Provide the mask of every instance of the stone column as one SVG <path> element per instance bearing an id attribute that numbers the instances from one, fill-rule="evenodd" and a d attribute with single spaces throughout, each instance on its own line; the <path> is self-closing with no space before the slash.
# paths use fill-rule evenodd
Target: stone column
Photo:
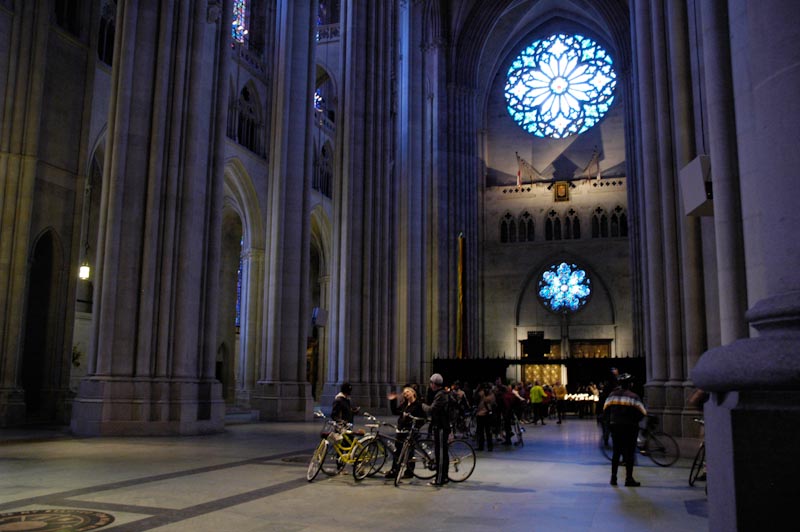
<path id="1" fill-rule="evenodd" d="M 796 51 L 800 33 L 800 11 L 792 0 L 747 1 L 731 0 L 728 5 L 734 96 L 736 110 L 739 169 L 749 308 L 745 316 L 755 330 L 753 338 L 740 339 L 704 353 L 691 375 L 696 385 L 713 393 L 705 406 L 710 531 L 725 531 L 781 528 L 795 519 L 800 467 L 796 458 L 800 440 L 800 353 L 800 240 L 793 236 L 800 222 L 797 200 L 800 195 L 800 182 L 794 174 L 800 166 L 797 126 L 800 104 L 796 96 L 800 81 L 800 58 Z M 742 285 L 720 285 L 720 291 L 742 291 Z"/>
<path id="2" fill-rule="evenodd" d="M 25 334 L 21 301 L 25 300 L 25 293 L 34 191 L 38 163 L 40 120 L 45 72 L 40 66 L 44 65 L 50 22 L 49 18 L 41 14 L 46 8 L 33 1 L 18 3 L 19 11 L 13 16 L 7 54 L 11 59 L 3 76 L 6 90 L 0 115 L 0 171 L 3 180 L 0 189 L 0 426 L 21 423 L 25 417 L 24 393 L 18 379 L 22 369 L 22 340 Z"/>
<path id="3" fill-rule="evenodd" d="M 336 134 L 338 182 L 334 189 L 334 233 L 331 337 L 336 341 L 331 346 L 331 362 L 322 401 L 328 405 L 343 380 L 353 383 L 353 401 L 363 406 L 386 406 L 385 389 L 394 375 L 395 347 L 394 328 L 397 280 L 394 259 L 397 245 L 396 198 L 393 193 L 395 166 L 396 43 L 397 5 L 392 2 L 349 2 L 343 17 L 341 104 Z"/>
<path id="4" fill-rule="evenodd" d="M 256 295 L 264 293 L 264 249 L 249 248 L 243 251 L 242 278 L 242 287 L 248 288 L 242 292 L 240 302 L 243 320 L 240 324 L 239 336 L 240 340 L 240 352 L 236 354 L 238 360 L 236 381 L 237 385 L 236 402 L 237 406 L 251 407 L 251 397 L 258 379 L 258 369 L 259 355 L 262 351 L 261 347 L 263 344 L 261 336 L 257 333 L 260 324 L 263 320 L 263 300 Z"/>
<path id="5" fill-rule="evenodd" d="M 639 121 L 641 125 L 638 140 L 641 169 L 639 179 L 641 183 L 642 199 L 636 203 L 640 210 L 638 217 L 644 228 L 642 232 L 644 259 L 643 264 L 644 274 L 642 280 L 645 286 L 645 341 L 648 373 L 647 378 L 648 403 L 652 406 L 664 405 L 663 386 L 668 377 L 667 341 L 663 262 L 663 252 L 660 244 L 662 236 L 660 229 L 661 219 L 661 194 L 658 184 L 660 177 L 657 156 L 659 152 L 656 116 L 656 94 L 652 74 L 654 66 L 651 42 L 652 36 L 651 10 L 649 2 L 637 2 L 631 6 L 636 45 L 636 77 L 639 99 Z"/>
<path id="6" fill-rule="evenodd" d="M 251 398 L 251 406 L 260 410 L 262 419 L 310 419 L 313 411 L 313 399 L 305 368 L 307 340 L 311 324 L 311 308 L 309 279 L 310 257 L 310 204 L 312 164 L 310 153 L 313 112 L 314 69 L 313 56 L 315 28 L 312 2 L 296 2 L 292 0 L 278 0 L 276 8 L 276 37 L 271 114 L 272 120 L 269 153 L 269 199 L 267 227 L 268 241 L 265 270 L 264 342 L 259 368 L 258 382 Z"/>
<path id="7" fill-rule="evenodd" d="M 219 383 L 214 377 L 221 219 L 222 171 L 218 137 L 224 134 L 216 100 L 221 62 L 227 55 L 225 43 L 231 29 L 222 27 L 219 12 L 201 3 L 168 3 L 129 1 L 118 5 L 107 149 L 104 166 L 98 246 L 94 325 L 87 378 L 83 379 L 73 408 L 72 430 L 79 434 L 192 434 L 223 430 L 224 410 Z"/>

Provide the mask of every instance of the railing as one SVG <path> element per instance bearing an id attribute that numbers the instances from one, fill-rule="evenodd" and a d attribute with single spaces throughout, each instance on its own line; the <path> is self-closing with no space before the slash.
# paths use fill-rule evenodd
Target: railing
<path id="1" fill-rule="evenodd" d="M 322 43 L 338 41 L 340 37 L 340 26 L 339 22 L 334 24 L 322 25 L 317 27 L 316 38 L 317 42 Z"/>

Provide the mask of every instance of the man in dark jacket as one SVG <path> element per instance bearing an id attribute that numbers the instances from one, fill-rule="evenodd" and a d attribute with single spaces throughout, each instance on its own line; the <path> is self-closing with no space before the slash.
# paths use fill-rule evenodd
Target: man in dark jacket
<path id="1" fill-rule="evenodd" d="M 603 416 L 605 422 L 610 429 L 613 447 L 611 485 L 617 486 L 617 473 L 621 456 L 626 469 L 626 477 L 625 486 L 635 487 L 642 485 L 633 478 L 634 457 L 639 429 L 639 422 L 647 415 L 647 411 L 639 396 L 630 389 L 632 385 L 632 376 L 626 373 L 619 376 L 617 381 L 618 385 L 608 396 L 603 407 Z"/>
<path id="2" fill-rule="evenodd" d="M 449 481 L 448 476 L 449 462 L 448 443 L 450 431 L 449 408 L 450 392 L 443 387 L 443 378 L 440 374 L 436 373 L 430 377 L 430 389 L 434 392 L 432 401 L 426 408 L 431 418 L 431 427 L 433 432 L 437 465 L 437 475 L 430 485 L 441 486 Z"/>

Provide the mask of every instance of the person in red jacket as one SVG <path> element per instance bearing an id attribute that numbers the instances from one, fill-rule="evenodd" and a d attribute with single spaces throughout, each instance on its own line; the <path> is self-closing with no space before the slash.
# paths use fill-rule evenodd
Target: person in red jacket
<path id="1" fill-rule="evenodd" d="M 633 478 L 634 458 L 640 421 L 647 415 L 647 410 L 638 395 L 631 390 L 633 380 L 630 374 L 625 373 L 619 376 L 617 380 L 618 385 L 608 396 L 603 407 L 603 416 L 610 429 L 613 447 L 612 462 L 612 471 L 610 483 L 613 487 L 617 485 L 617 473 L 621 456 L 626 469 L 626 475 L 625 486 L 636 487 L 642 485 Z"/>

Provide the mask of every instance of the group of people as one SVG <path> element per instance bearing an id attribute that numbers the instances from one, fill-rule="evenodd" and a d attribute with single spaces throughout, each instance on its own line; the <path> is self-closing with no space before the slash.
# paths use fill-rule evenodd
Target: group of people
<path id="1" fill-rule="evenodd" d="M 391 392 L 388 396 L 392 412 L 398 416 L 397 427 L 398 431 L 397 436 L 398 443 L 395 447 L 391 469 L 386 474 L 386 478 L 393 478 L 399 469 L 398 458 L 403 443 L 410 434 L 409 430 L 416 424 L 418 429 L 428 418 L 433 436 L 437 469 L 435 477 L 429 484 L 433 486 L 442 486 L 449 482 L 448 475 L 449 460 L 448 451 L 448 444 L 451 427 L 451 411 L 454 400 L 452 390 L 444 387 L 444 380 L 441 374 L 435 373 L 429 378 L 429 387 L 424 401 L 419 400 L 419 389 L 411 385 L 404 386 L 402 393 L 403 400 L 399 403 L 397 394 Z M 352 389 L 351 383 L 343 383 L 334 401 L 331 411 L 331 417 L 335 420 L 352 424 L 355 415 L 360 409 L 351 405 L 350 396 Z M 414 463 L 409 463 L 404 474 L 406 478 L 413 477 Z"/>
<path id="2" fill-rule="evenodd" d="M 398 472 L 398 454 L 409 431 L 416 423 L 417 429 L 429 418 L 434 442 L 437 465 L 437 473 L 430 485 L 443 487 L 448 481 L 448 441 L 454 423 L 474 406 L 477 451 L 492 451 L 495 438 L 499 433 L 498 427 L 502 425 L 503 445 L 511 445 L 513 417 L 522 419 L 527 405 L 531 406 L 532 422 L 544 425 L 547 412 L 548 393 L 538 380 L 528 387 L 520 383 L 503 384 L 499 379 L 493 384 L 486 381 L 473 392 L 471 402 L 467 393 L 456 380 L 450 387 L 445 387 L 442 375 L 435 372 L 431 377 L 424 399 L 420 399 L 421 390 L 415 385 L 403 386 L 401 401 L 394 392 L 388 395 L 392 412 L 397 416 L 398 440 L 391 468 L 385 476 L 392 479 Z M 608 391 L 598 420 L 602 425 L 605 437 L 610 437 L 613 447 L 610 485 L 617 486 L 619 465 L 625 464 L 625 486 L 634 487 L 641 485 L 633 476 L 636 446 L 640 422 L 648 413 L 640 397 L 632 390 L 633 380 L 631 374 L 621 374 L 612 367 L 611 377 L 603 388 Z M 351 404 L 352 385 L 344 382 L 333 402 L 331 418 L 351 424 L 359 409 Z M 558 424 L 563 421 L 566 389 L 560 382 L 555 382 L 550 400 L 556 401 Z M 404 476 L 412 478 L 414 464 L 410 463 Z"/>

